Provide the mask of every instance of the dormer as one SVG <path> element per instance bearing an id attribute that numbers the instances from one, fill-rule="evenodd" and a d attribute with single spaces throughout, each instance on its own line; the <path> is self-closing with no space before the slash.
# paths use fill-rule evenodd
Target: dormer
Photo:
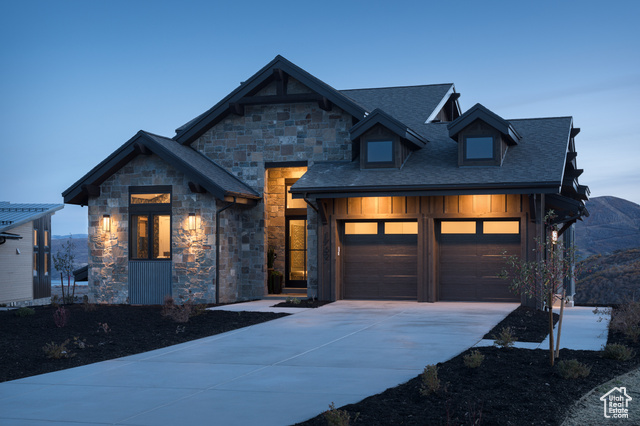
<path id="1" fill-rule="evenodd" d="M 520 136 L 510 123 L 489 110 L 480 104 L 476 104 L 462 115 L 448 125 L 449 136 L 458 143 L 458 166 L 500 166 L 505 156 L 509 146 L 515 146 L 520 141 Z"/>
<path id="2" fill-rule="evenodd" d="M 375 109 L 362 120 L 350 129 L 350 135 L 353 142 L 353 159 L 360 157 L 360 169 L 389 168 L 401 168 L 411 152 L 421 148 L 427 143 L 426 139 L 380 109 Z"/>

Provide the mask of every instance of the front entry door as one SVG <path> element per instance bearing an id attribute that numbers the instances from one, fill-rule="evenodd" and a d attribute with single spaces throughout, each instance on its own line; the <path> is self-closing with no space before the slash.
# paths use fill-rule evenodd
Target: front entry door
<path id="1" fill-rule="evenodd" d="M 307 288 L 307 223 L 306 216 L 289 216 L 286 220 L 285 269 L 286 269 L 285 280 L 285 288 Z"/>

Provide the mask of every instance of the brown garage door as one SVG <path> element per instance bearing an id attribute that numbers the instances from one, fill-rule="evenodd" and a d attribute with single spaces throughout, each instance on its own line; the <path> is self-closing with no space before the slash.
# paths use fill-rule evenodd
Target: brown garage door
<path id="1" fill-rule="evenodd" d="M 454 301 L 518 301 L 521 299 L 509 290 L 509 282 L 498 277 L 505 264 L 501 254 L 505 252 L 510 255 L 521 255 L 519 220 L 488 221 L 477 220 L 457 221 L 441 221 L 438 227 L 439 257 L 439 299 Z"/>
<path id="2" fill-rule="evenodd" d="M 402 222 L 380 221 L 378 222 L 348 222 L 344 224 L 343 256 L 343 298 L 348 299 L 366 299 L 417 300 L 417 222 Z"/>

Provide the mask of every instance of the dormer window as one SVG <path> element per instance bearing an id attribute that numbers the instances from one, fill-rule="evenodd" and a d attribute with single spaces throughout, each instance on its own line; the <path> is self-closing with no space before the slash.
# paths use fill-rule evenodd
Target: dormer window
<path id="1" fill-rule="evenodd" d="M 484 136 L 482 137 L 465 137 L 464 156 L 465 160 L 494 160 L 494 138 L 490 136 Z"/>
<path id="2" fill-rule="evenodd" d="M 394 159 L 394 144 L 392 140 L 386 140 L 376 141 L 372 140 L 366 142 L 366 153 L 367 163 L 375 163 L 379 164 L 388 163 L 393 163 Z"/>

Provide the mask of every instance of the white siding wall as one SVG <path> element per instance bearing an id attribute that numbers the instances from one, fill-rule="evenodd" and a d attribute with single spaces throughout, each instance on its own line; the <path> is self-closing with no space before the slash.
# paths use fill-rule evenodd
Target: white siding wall
<path id="1" fill-rule="evenodd" d="M 24 238 L 17 240 L 6 240 L 5 244 L 0 245 L 0 303 L 6 303 L 33 299 L 33 224 L 30 222 L 16 228 L 13 228 L 7 232 L 18 234 Z M 19 249 L 20 254 L 17 254 L 16 249 Z"/>

